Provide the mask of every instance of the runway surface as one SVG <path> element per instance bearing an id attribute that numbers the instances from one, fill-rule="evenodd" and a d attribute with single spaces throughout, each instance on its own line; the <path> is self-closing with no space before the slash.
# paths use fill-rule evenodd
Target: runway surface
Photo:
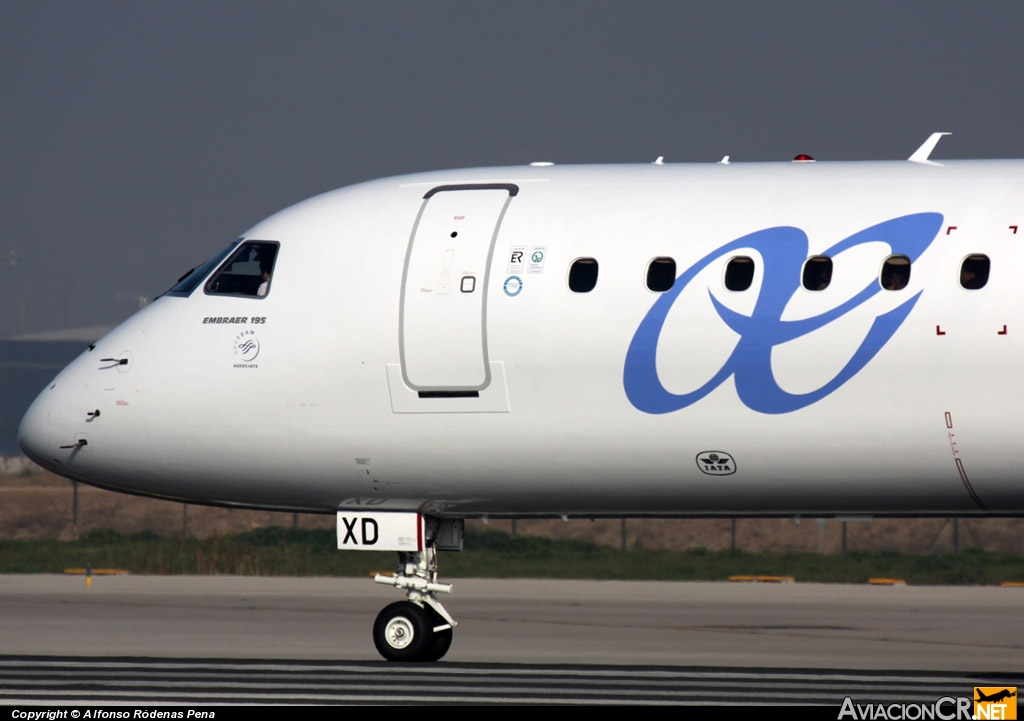
<path id="1" fill-rule="evenodd" d="M 803 584 L 653 583 L 458 579 L 446 606 L 459 622 L 451 652 L 435 666 L 397 666 L 379 662 L 369 635 L 377 611 L 401 595 L 368 579 L 193 577 L 96 577 L 89 589 L 81 576 L 0 576 L 0 698 L 1 702 L 155 701 L 324 703 L 524 702 L 623 703 L 840 703 L 847 694 L 861 703 L 874 698 L 896 701 L 968 695 L 974 685 L 1024 685 L 1024 589 L 977 587 L 881 587 Z"/>

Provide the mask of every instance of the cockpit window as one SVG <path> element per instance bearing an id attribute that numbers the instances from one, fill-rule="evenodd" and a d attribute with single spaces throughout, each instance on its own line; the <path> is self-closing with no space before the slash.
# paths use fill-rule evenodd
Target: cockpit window
<path id="1" fill-rule="evenodd" d="M 279 246 L 277 242 L 257 241 L 246 241 L 238 248 L 205 285 L 205 293 L 211 294 L 253 297 L 263 297 L 268 294 L 272 280 L 275 261 Z"/>
<path id="2" fill-rule="evenodd" d="M 165 295 L 178 296 L 188 296 L 210 273 L 214 268 L 218 266 L 237 245 L 241 241 L 235 241 L 211 259 L 185 273 Z"/>

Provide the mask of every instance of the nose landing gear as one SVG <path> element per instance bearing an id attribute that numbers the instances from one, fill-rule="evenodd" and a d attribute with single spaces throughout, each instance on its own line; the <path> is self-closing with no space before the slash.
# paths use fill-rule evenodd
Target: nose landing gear
<path id="1" fill-rule="evenodd" d="M 399 563 L 395 575 L 376 574 L 374 578 L 375 582 L 391 585 L 407 591 L 407 600 L 393 603 L 384 608 L 377 617 L 373 629 L 374 644 L 380 654 L 388 661 L 425 662 L 437 661 L 445 655 L 450 647 L 454 628 L 457 624 L 437 598 L 437 593 L 451 593 L 451 585 L 437 583 L 436 541 L 430 541 L 422 552 L 399 552 Z"/>

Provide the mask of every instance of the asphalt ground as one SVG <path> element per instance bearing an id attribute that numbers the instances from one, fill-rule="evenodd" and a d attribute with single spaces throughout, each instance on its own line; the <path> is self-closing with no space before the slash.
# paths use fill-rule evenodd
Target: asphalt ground
<path id="1" fill-rule="evenodd" d="M 441 663 L 612 664 L 623 666 L 660 665 L 779 669 L 784 668 L 1024 673 L 1024 588 L 871 586 L 814 584 L 638 582 L 461 579 L 454 582 L 454 594 L 441 600 L 459 623 L 450 652 Z M 367 578 L 160 577 L 96 576 L 89 587 L 81 575 L 0 575 L 0 651 L 5 655 L 377 661 L 369 630 L 378 611 L 402 595 Z"/>

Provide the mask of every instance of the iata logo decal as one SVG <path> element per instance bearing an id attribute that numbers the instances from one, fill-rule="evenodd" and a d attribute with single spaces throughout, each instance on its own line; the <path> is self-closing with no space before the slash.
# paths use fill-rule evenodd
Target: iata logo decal
<path id="1" fill-rule="evenodd" d="M 696 458 L 696 462 L 699 469 L 706 474 L 713 475 L 730 475 L 736 472 L 736 464 L 732 457 L 727 453 L 720 451 L 709 451 L 698 454 Z"/>
<path id="2" fill-rule="evenodd" d="M 772 371 L 772 355 L 774 348 L 819 330 L 850 313 L 882 290 L 876 276 L 872 275 L 860 291 L 830 310 L 813 317 L 783 321 L 782 314 L 801 283 L 801 268 L 808 255 L 808 237 L 796 227 L 773 227 L 756 232 L 726 244 L 696 262 L 677 278 L 672 288 L 659 297 L 636 330 L 625 359 L 623 382 L 627 398 L 638 410 L 655 415 L 673 412 L 697 403 L 732 376 L 740 400 L 751 410 L 768 414 L 788 413 L 809 406 L 834 392 L 864 368 L 894 335 L 918 301 L 921 291 L 893 309 L 876 317 L 859 346 L 839 373 L 816 390 L 796 395 L 781 389 Z M 750 316 L 726 308 L 708 288 L 711 303 L 723 323 L 740 337 L 724 365 L 702 386 L 681 395 L 667 391 L 659 378 L 656 359 L 660 335 L 670 310 L 682 291 L 711 263 L 743 249 L 754 249 L 763 259 L 762 285 Z M 931 245 L 944 219 L 939 213 L 921 213 L 894 218 L 856 233 L 821 253 L 829 258 L 865 243 L 887 242 L 893 254 L 906 255 L 912 263 Z M 686 364 L 686 357 L 673 359 Z"/>

